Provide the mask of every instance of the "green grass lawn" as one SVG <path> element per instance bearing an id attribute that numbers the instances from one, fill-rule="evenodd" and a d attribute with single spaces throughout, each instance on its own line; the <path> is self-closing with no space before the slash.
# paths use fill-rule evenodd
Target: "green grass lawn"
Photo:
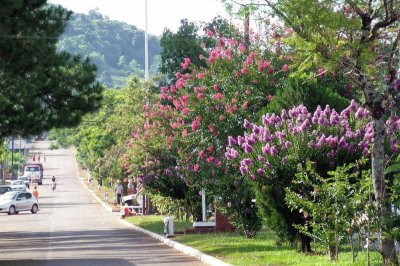
<path id="1" fill-rule="evenodd" d="M 288 245 L 277 246 L 275 234 L 269 230 L 265 229 L 258 234 L 255 239 L 247 239 L 240 235 L 235 233 L 202 234 L 182 235 L 175 236 L 173 240 L 197 249 L 205 253 L 218 258 L 234 265 L 252 265 L 250 266 L 267 265 L 302 265 L 306 266 L 315 265 L 367 265 L 366 260 L 366 252 L 360 252 L 355 263 L 352 262 L 351 254 L 351 250 L 346 248 L 339 254 L 339 260 L 336 262 L 329 262 L 327 255 L 304 255 L 296 250 L 297 249 Z M 163 216 L 149 215 L 151 216 L 138 216 L 128 218 L 127 221 L 153 232 L 163 234 Z M 182 231 L 186 227 L 190 227 L 193 223 L 182 222 L 174 220 L 174 225 L 175 231 Z M 370 253 L 371 261 L 371 265 L 381 265 L 380 255 L 376 252 Z"/>

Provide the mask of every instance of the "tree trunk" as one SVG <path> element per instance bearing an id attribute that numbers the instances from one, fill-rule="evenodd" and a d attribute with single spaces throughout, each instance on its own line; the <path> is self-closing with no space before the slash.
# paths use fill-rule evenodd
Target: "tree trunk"
<path id="1" fill-rule="evenodd" d="M 330 246 L 329 249 L 329 259 L 332 261 L 336 261 L 338 257 L 337 247 L 335 246 Z"/>
<path id="2" fill-rule="evenodd" d="M 383 115 L 379 117 L 374 117 L 373 123 L 374 133 L 373 132 L 374 141 L 372 147 L 372 175 L 376 205 L 378 213 L 380 219 L 384 219 L 387 215 L 391 213 L 390 205 L 385 186 L 385 176 L 384 169 L 385 171 L 384 144 L 385 132 L 384 125 L 385 119 Z M 381 237 L 381 242 L 383 261 L 384 265 L 399 265 L 397 257 L 393 238 Z M 381 231 L 383 230 L 382 225 L 385 224 L 381 222 Z"/>

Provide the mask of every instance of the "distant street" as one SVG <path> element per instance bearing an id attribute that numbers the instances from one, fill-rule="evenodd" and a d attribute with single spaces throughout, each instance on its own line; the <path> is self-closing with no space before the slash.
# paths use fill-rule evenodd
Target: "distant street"
<path id="1" fill-rule="evenodd" d="M 43 185 L 39 187 L 39 212 L 34 215 L 29 212 L 23 212 L 17 215 L 0 214 L 0 265 L 37 266 L 60 266 L 64 265 L 79 266 L 114 266 L 155 265 L 205 265 L 199 261 L 174 250 L 162 244 L 158 241 L 141 233 L 128 229 L 118 221 L 118 214 L 108 212 L 91 196 L 78 179 L 75 161 L 71 151 L 63 149 L 55 150 L 48 150 L 49 142 L 42 141 L 35 144 L 35 150 L 46 153 L 46 161 L 44 165 L 44 173 L 45 177 Z M 50 188 L 50 179 L 53 174 L 57 179 L 57 189 L 53 192 Z"/>

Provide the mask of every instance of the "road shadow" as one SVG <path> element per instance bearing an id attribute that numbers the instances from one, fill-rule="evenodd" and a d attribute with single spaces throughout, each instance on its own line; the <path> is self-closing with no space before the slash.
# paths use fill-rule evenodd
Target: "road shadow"
<path id="1" fill-rule="evenodd" d="M 0 260 L 0 265 L 44 265 L 48 266 L 71 265 L 81 266 L 85 265 L 102 266 L 115 266 L 150 265 L 190 265 L 194 262 L 198 263 L 197 259 L 187 256 L 175 251 L 157 240 L 149 237 L 142 233 L 132 230 L 121 228 L 122 229 L 62 230 L 47 232 L 43 231 L 39 232 L 24 231 L 12 232 L 2 232 L 1 237 L 4 241 L 0 241 L 0 258 L 8 258 L 9 253 L 16 257 L 26 258 L 30 254 L 52 254 L 48 258 L 47 264 L 39 264 L 45 262 L 38 260 L 20 260 L 15 262 L 20 264 L 11 264 L 15 261 L 10 260 L 6 261 L 8 264 L 4 264 L 4 260 Z"/>
<path id="2" fill-rule="evenodd" d="M 115 266 L 134 266 L 136 265 L 126 260 L 120 259 L 109 259 L 105 258 L 103 259 L 60 259 L 38 260 L 0 260 L 0 265 L 15 266 Z"/>

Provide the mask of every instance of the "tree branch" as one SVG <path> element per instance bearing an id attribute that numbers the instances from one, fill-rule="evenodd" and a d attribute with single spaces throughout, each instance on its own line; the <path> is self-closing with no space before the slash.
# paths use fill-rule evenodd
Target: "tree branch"
<path id="1" fill-rule="evenodd" d="M 286 23 L 302 38 L 306 40 L 309 40 L 308 36 L 306 36 L 303 32 L 303 30 L 299 27 L 286 16 L 281 10 L 276 7 L 274 3 L 273 3 L 269 0 L 264 0 L 267 4 L 277 15 L 283 19 L 285 23 Z"/>
<path id="2" fill-rule="evenodd" d="M 391 84 L 394 80 L 396 77 L 397 70 L 393 67 L 393 58 L 400 41 L 400 30 L 399 30 L 396 37 L 391 49 L 389 56 L 388 67 L 388 72 L 390 76 L 390 80 L 389 80 L 388 84 Z"/>
<path id="3" fill-rule="evenodd" d="M 356 3 L 353 2 L 355 1 L 349 0 L 348 2 L 349 4 L 356 12 L 362 19 L 364 17 L 368 14 L 364 12 L 358 7 Z"/>

